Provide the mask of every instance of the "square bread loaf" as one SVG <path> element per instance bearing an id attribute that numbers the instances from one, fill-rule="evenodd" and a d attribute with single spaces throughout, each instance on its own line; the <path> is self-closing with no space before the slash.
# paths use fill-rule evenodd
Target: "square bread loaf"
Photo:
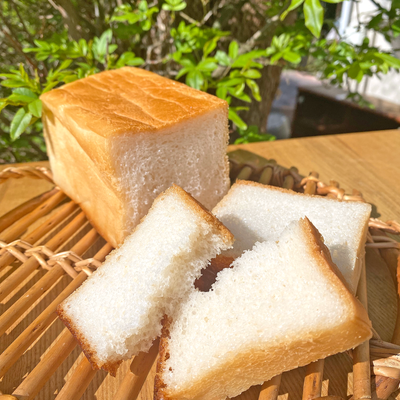
<path id="1" fill-rule="evenodd" d="M 255 243 L 270 240 L 279 240 L 279 236 L 290 222 L 297 220 L 306 216 L 316 227 L 320 231 L 331 254 L 333 261 L 339 268 L 353 293 L 356 292 L 365 250 L 364 248 L 371 209 L 371 205 L 366 203 L 351 201 L 341 201 L 320 196 L 306 195 L 283 189 L 252 182 L 242 181 L 237 181 L 231 188 L 228 193 L 213 210 L 214 215 L 235 235 L 235 243 L 233 248 L 226 254 L 237 258 L 245 250 L 251 249 Z"/>
<path id="2" fill-rule="evenodd" d="M 371 325 L 366 311 L 358 300 L 351 293 L 340 272 L 331 259 L 330 254 L 317 229 L 305 218 L 289 224 L 277 241 L 273 240 L 256 244 L 253 248 L 234 261 L 232 267 L 219 272 L 217 279 L 209 292 L 192 291 L 189 298 L 174 317 L 165 322 L 160 347 L 160 356 L 155 386 L 155 400 L 224 400 L 238 395 L 253 385 L 260 384 L 281 373 L 354 347 L 371 337 Z"/>
<path id="3" fill-rule="evenodd" d="M 79 342 L 84 352 L 94 368 L 101 368 L 114 374 L 120 362 L 142 351 L 148 351 L 152 342 L 161 332 L 161 321 L 164 314 L 174 317 L 176 306 L 185 300 L 201 272 L 212 258 L 232 245 L 234 236 L 210 213 L 181 188 L 175 185 L 156 198 L 148 214 L 119 248 L 110 253 L 103 265 L 97 270 L 70 296 L 58 306 L 57 313 Z"/>
<path id="4" fill-rule="evenodd" d="M 229 170 L 226 152 L 228 141 L 228 107 L 227 102 L 205 93 L 139 68 L 125 67 L 118 70 L 102 72 L 52 90 L 42 95 L 44 132 L 51 166 L 56 184 L 82 208 L 92 224 L 105 239 L 116 248 L 147 212 L 156 196 L 174 183 L 186 190 L 210 210 L 225 195 L 229 187 Z"/>

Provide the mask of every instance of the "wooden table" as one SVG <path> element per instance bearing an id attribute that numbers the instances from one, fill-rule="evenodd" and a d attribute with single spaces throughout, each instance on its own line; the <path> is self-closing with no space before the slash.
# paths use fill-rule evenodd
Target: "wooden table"
<path id="1" fill-rule="evenodd" d="M 297 166 L 301 175 L 306 175 L 313 170 L 319 172 L 321 180 L 327 182 L 331 179 L 338 181 L 349 193 L 354 187 L 362 192 L 366 200 L 374 205 L 373 214 L 384 221 L 394 219 L 400 222 L 400 132 L 396 130 L 298 139 L 234 146 L 229 149 L 243 148 L 270 159 L 274 159 L 284 167 Z M 367 251 L 368 269 L 367 273 L 370 316 L 375 328 L 384 340 L 390 340 L 396 315 L 396 302 L 395 291 L 388 270 L 374 251 Z M 34 344 L 5 376 L 0 383 L 0 391 L 10 394 L 20 382 L 22 376 L 35 366 L 43 353 L 61 331 L 64 326 L 57 320 L 45 335 Z M 339 395 L 346 399 L 351 394 L 351 361 L 347 355 L 341 354 L 327 359 L 325 365 L 323 394 Z M 20 180 L 10 180 L 0 186 L 0 214 L 7 212 L 22 202 L 50 188 L 50 183 L 25 178 Z M 82 398 L 87 399 L 111 400 L 129 365 L 126 361 L 119 370 L 115 379 L 102 372 L 98 372 Z M 71 367 L 76 365 L 79 352 L 77 348 L 67 359 L 36 398 L 51 400 L 62 387 Z M 280 400 L 301 398 L 304 370 L 302 368 L 284 374 L 280 392 Z M 0 351 L 4 350 L 11 342 L 16 334 L 26 327 L 26 323 L 22 321 L 0 338 Z M 51 300 L 46 298 L 28 311 L 30 319 L 38 315 Z M 147 400 L 152 398 L 151 375 L 142 391 L 138 399 Z M 240 399 L 253 400 L 257 399 L 257 388 L 253 388 L 241 396 Z M 4 304 L 0 304 L 0 313 L 16 299 L 12 297 Z M 60 289 L 68 283 L 67 277 L 65 282 L 60 284 Z M 47 162 L 34 164 L 47 166 Z M 0 170 L 6 167 L 0 165 Z"/>

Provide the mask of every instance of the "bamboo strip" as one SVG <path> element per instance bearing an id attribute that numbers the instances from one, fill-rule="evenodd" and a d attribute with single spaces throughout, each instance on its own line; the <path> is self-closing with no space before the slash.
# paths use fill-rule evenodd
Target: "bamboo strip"
<path id="1" fill-rule="evenodd" d="M 237 177 L 236 180 L 249 180 L 253 172 L 252 168 L 251 167 L 246 165 L 242 168 Z"/>
<path id="2" fill-rule="evenodd" d="M 84 282 L 88 274 L 82 271 L 57 297 L 46 309 L 43 313 L 41 313 L 19 337 L 11 343 L 11 344 L 0 356 L 0 379 L 8 370 L 29 347 L 47 328 L 57 317 L 55 313 L 57 306 Z M 93 258 L 103 263 L 106 256 L 113 248 L 107 242 Z"/>
<path id="3" fill-rule="evenodd" d="M 79 399 L 83 394 L 90 383 L 94 377 L 97 371 L 92 369 L 92 367 L 86 357 L 83 357 L 79 364 L 70 377 L 66 382 L 58 395 L 57 394 L 56 400 L 64 400 Z"/>
<path id="4" fill-rule="evenodd" d="M 3 233 L 0 238 L 2 240 L 5 242 L 10 242 L 16 239 L 34 222 L 48 213 L 56 207 L 60 203 L 66 198 L 66 195 L 58 189 L 53 196 L 48 199 L 43 203 L 36 208 L 30 213 L 23 217 L 9 228 L 6 233 Z"/>
<path id="5" fill-rule="evenodd" d="M 283 186 L 282 186 L 283 188 L 292 190 L 294 186 L 294 179 L 292 175 L 287 175 L 284 179 Z"/>
<path id="6" fill-rule="evenodd" d="M 272 179 L 273 173 L 273 169 L 271 166 L 267 166 L 262 172 L 259 179 L 259 182 L 266 185 L 269 185 Z"/>
<path id="7" fill-rule="evenodd" d="M 259 395 L 259 400 L 265 400 L 276 399 L 278 396 L 281 379 L 282 375 L 278 375 L 263 384 Z"/>
<path id="8" fill-rule="evenodd" d="M 399 274 L 400 270 L 400 251 L 397 249 L 380 249 L 380 254 L 387 264 L 396 288 L 398 308 L 397 309 L 397 315 L 395 329 L 392 338 L 392 342 L 396 345 L 400 345 L 400 278 Z M 400 379 L 395 379 L 391 377 L 383 376 L 375 376 L 375 389 L 372 394 L 372 400 L 387 400 L 391 394 L 399 388 L 400 383 Z M 387 236 L 384 232 L 375 228 L 371 228 L 371 233 L 375 236 Z"/>
<path id="9" fill-rule="evenodd" d="M 42 358 L 38 364 L 28 375 L 21 384 L 17 387 L 13 393 L 13 395 L 18 397 L 19 400 L 31 400 L 35 397 L 61 364 L 75 348 L 77 344 L 75 339 L 66 327 L 55 341 L 50 349 Z"/>
<path id="10" fill-rule="evenodd" d="M 58 305 L 83 283 L 87 276 L 86 272 L 81 272 L 60 294 L 46 309 L 43 313 L 41 313 L 29 327 L 22 332 L 0 356 L 0 378 L 4 376 L 5 374 L 18 359 L 41 334 L 45 332 L 48 327 L 57 317 L 55 312 Z"/>
<path id="11" fill-rule="evenodd" d="M 2 301 L 25 279 L 40 265 L 36 258 L 32 256 L 25 262 L 12 274 L 0 284 L 0 301 Z M 46 247 L 53 251 L 57 249 L 74 235 L 78 229 L 80 229 L 86 221 L 86 217 L 82 211 L 66 226 L 51 239 L 46 243 Z"/>
<path id="12" fill-rule="evenodd" d="M 59 279 L 64 273 L 62 267 L 57 265 L 48 272 L 34 285 L 16 302 L 3 313 L 0 317 L 0 336 L 3 335 L 12 324 L 17 321 L 20 316 L 38 299 L 50 289 Z"/>
<path id="13" fill-rule="evenodd" d="M 304 382 L 302 400 L 310 400 L 321 396 L 322 384 L 324 365 L 324 359 L 312 363 L 307 366 L 306 371 L 306 376 Z M 317 189 L 317 184 L 315 180 L 308 180 L 305 187 L 304 192 L 306 194 L 315 194 Z M 319 174 L 315 172 L 311 172 L 309 176 L 315 178 L 319 178 Z"/>
<path id="14" fill-rule="evenodd" d="M 48 272 L 30 289 L 17 301 L 0 316 L 0 336 L 5 333 L 5 332 L 24 312 L 51 287 L 65 272 L 62 266 L 57 264 Z M 75 246 L 72 247 L 71 251 L 79 255 L 81 255 L 93 245 L 99 236 L 95 229 L 91 229 Z"/>
<path id="15" fill-rule="evenodd" d="M 52 173 L 48 168 L 36 166 L 37 167 L 31 166 L 22 166 L 20 167 L 10 167 L 6 168 L 0 172 L 0 184 L 11 178 L 16 179 L 27 177 L 35 179 L 44 179 L 51 183 L 54 183 Z"/>
<path id="16" fill-rule="evenodd" d="M 158 355 L 159 340 L 156 340 L 153 344 L 148 353 L 141 353 L 133 359 L 129 370 L 125 376 L 113 400 L 136 400 L 151 369 Z"/>
<path id="17" fill-rule="evenodd" d="M 58 192 L 58 188 L 54 188 L 33 198 L 20 205 L 7 213 L 0 217 L 0 232 L 4 231 L 4 230 L 10 226 L 25 215 L 32 211 L 49 198 L 53 196 L 54 194 Z"/>
<path id="18" fill-rule="evenodd" d="M 66 218 L 77 208 L 76 204 L 72 202 L 68 202 L 59 209 L 52 217 L 48 219 L 42 224 L 32 232 L 21 237 L 21 241 L 22 240 L 32 245 L 49 232 L 62 221 Z M 0 271 L 6 266 L 11 264 L 16 258 L 10 252 L 6 252 L 0 259 Z"/>
<path id="19" fill-rule="evenodd" d="M 371 399 L 370 361 L 369 346 L 369 341 L 366 341 L 354 349 L 353 354 L 353 400 Z M 358 287 L 357 294 L 358 299 L 362 303 L 366 310 L 368 310 L 366 278 L 365 256 L 362 261 L 362 266 L 361 275 Z"/>
<path id="20" fill-rule="evenodd" d="M 385 400 L 389 398 L 391 394 L 397 390 L 398 390 L 399 386 L 399 381 L 396 379 L 392 379 L 385 376 L 375 376 L 375 390 L 373 391 L 371 396 L 372 400 Z"/>
<path id="21" fill-rule="evenodd" d="M 303 392 L 302 400 L 309 400 L 321 397 L 322 383 L 323 374 L 324 366 L 324 359 L 312 363 L 307 366 L 306 371 L 306 376 L 304 381 Z"/>

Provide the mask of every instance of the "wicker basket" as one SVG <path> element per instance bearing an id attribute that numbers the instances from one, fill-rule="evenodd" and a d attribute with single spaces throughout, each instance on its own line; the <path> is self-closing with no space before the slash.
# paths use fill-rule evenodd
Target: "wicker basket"
<path id="1" fill-rule="evenodd" d="M 57 305 L 72 292 L 97 268 L 112 249 L 89 224 L 84 214 L 59 188 L 55 188 L 24 203 L 0 218 L 0 300 L 5 304 L 0 319 L 1 350 L 0 361 L 0 400 L 10 399 L 57 398 L 57 400 L 78 399 L 85 393 L 86 398 L 95 398 L 96 389 L 107 386 L 107 393 L 115 393 L 113 399 L 136 399 L 141 391 L 146 380 L 155 378 L 150 371 L 157 357 L 157 345 L 153 345 L 149 353 L 140 355 L 120 367 L 116 379 L 108 377 L 103 371 L 93 371 L 69 332 L 56 317 L 55 310 Z M 353 358 L 354 399 L 365 399 L 372 398 L 387 399 L 400 385 L 400 346 L 381 341 L 375 333 L 375 339 L 361 345 L 348 355 Z M 365 201 L 357 190 L 347 196 L 337 182 L 331 181 L 329 185 L 319 181 L 317 173 L 313 172 L 304 179 L 294 167 L 287 169 L 281 167 L 273 160 L 267 160 L 241 149 L 229 154 L 231 167 L 231 179 L 248 179 L 307 193 L 347 200 Z M 367 246 L 377 248 L 391 270 L 396 272 L 399 253 L 399 244 L 390 234 L 400 234 L 400 225 L 393 221 L 385 223 L 371 219 Z M 320 398 L 321 392 L 324 359 L 309 365 L 306 369 L 303 391 L 303 400 Z M 9 168 L 0 173 L 0 183 L 10 179 L 25 177 L 52 181 L 51 171 L 43 168 L 26 167 L 22 168 Z M 279 375 L 262 386 L 240 396 L 244 399 L 272 400 L 277 398 L 281 379 Z M 358 290 L 358 298 L 367 305 L 365 267 Z M 400 316 L 397 321 L 393 342 L 400 343 Z M 143 400 L 152 398 L 151 389 L 147 389 L 146 393 L 141 393 Z M 373 369 L 372 390 L 371 385 L 371 364 Z M 396 276 L 394 272 L 394 282 L 397 288 Z M 65 376 L 65 385 L 60 385 Z"/>

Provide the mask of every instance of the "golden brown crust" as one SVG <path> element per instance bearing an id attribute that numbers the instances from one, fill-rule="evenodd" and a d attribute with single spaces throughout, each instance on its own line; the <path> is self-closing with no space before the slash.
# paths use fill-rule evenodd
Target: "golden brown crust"
<path id="1" fill-rule="evenodd" d="M 41 97 L 45 107 L 49 109 L 63 124 L 69 128 L 74 136 L 80 136 L 82 129 L 92 131 L 101 136 L 106 137 L 139 133 L 144 131 L 155 133 L 162 129 L 193 117 L 202 115 L 214 109 L 227 109 L 228 105 L 225 101 L 208 94 L 142 69 L 130 67 L 125 67 L 117 70 L 106 71 L 81 79 L 45 93 Z"/>
<path id="2" fill-rule="evenodd" d="M 226 382 L 237 380 L 241 381 L 244 375 L 251 374 L 254 380 L 242 390 L 246 390 L 252 385 L 261 384 L 276 375 L 282 373 L 282 364 L 289 363 L 291 368 L 285 368 L 285 371 L 306 365 L 321 358 L 322 354 L 321 350 L 315 352 L 315 348 L 324 348 L 324 357 L 346 350 L 352 347 L 344 348 L 343 343 L 353 343 L 358 344 L 370 338 L 371 334 L 370 328 L 360 318 L 353 321 L 348 321 L 330 330 L 317 334 L 311 338 L 302 336 L 294 338 L 291 343 L 285 343 L 281 346 L 267 346 L 256 349 L 251 348 L 226 358 L 217 368 L 205 372 L 201 378 L 191 383 L 190 387 L 172 393 L 163 380 L 162 373 L 164 365 L 161 366 L 158 380 L 163 386 L 155 386 L 154 400 L 206 399 L 219 397 L 209 396 L 209 390 L 221 383 L 226 391 L 227 386 Z M 164 347 L 168 350 L 168 337 L 165 337 Z M 355 335 L 360 338 L 358 343 L 355 343 Z M 268 362 L 266 362 L 266 354 L 268 354 Z M 337 349 L 341 346 L 341 350 Z"/>
<path id="3" fill-rule="evenodd" d="M 154 384 L 154 400 L 170 400 L 170 398 L 166 395 L 165 390 L 167 386 L 162 378 L 165 367 L 165 363 L 169 358 L 169 353 L 168 340 L 170 336 L 169 329 L 172 321 L 166 314 L 162 321 L 162 330 L 159 345 L 159 357 L 158 357 L 156 373 Z"/>
<path id="4" fill-rule="evenodd" d="M 101 369 L 108 372 L 111 376 L 115 377 L 118 368 L 122 361 L 111 363 L 112 362 L 104 363 L 100 363 L 96 356 L 96 353 L 84 336 L 64 311 L 61 302 L 58 306 L 56 312 L 60 319 L 69 330 L 78 342 L 81 348 L 91 365 L 93 370 L 97 370 Z"/>

